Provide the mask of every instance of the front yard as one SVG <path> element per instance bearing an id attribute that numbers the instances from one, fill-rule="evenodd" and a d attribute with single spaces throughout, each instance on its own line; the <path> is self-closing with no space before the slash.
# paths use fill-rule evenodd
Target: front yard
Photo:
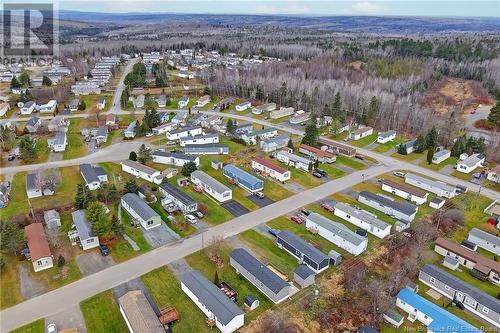
<path id="1" fill-rule="evenodd" d="M 88 333 L 100 333 L 104 332 L 109 333 L 119 333 L 128 332 L 128 329 L 119 310 L 119 306 L 112 296 L 112 292 L 108 290 L 85 300 L 80 303 L 80 308 L 82 312 L 87 330 Z"/>

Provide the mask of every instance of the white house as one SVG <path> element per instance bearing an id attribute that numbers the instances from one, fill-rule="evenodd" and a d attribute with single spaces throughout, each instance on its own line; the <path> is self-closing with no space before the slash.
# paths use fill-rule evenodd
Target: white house
<path id="1" fill-rule="evenodd" d="M 172 202 L 185 214 L 197 211 L 198 209 L 198 205 L 195 199 L 194 199 L 188 194 L 182 190 L 167 182 L 163 182 L 165 183 L 160 184 L 159 188 L 162 195 L 165 199 Z"/>
<path id="2" fill-rule="evenodd" d="M 184 273 L 180 276 L 181 289 L 209 319 L 214 321 L 217 328 L 223 333 L 232 333 L 244 325 L 244 312 L 214 284 L 201 274 L 199 271 L 192 270 Z"/>
<path id="3" fill-rule="evenodd" d="M 447 159 L 451 156 L 451 151 L 443 148 L 433 154 L 432 163 L 435 164 L 439 164 Z"/>
<path id="4" fill-rule="evenodd" d="M 371 214 L 361 210 L 355 208 L 345 203 L 337 202 L 335 205 L 334 214 L 339 217 L 359 227 L 364 229 L 370 233 L 381 239 L 386 237 L 390 235 L 391 229 L 391 225 L 379 219 L 375 216 Z"/>
<path id="5" fill-rule="evenodd" d="M 370 135 L 373 134 L 373 128 L 371 127 L 361 127 L 349 133 L 349 139 L 354 140 L 358 140 L 365 137 Z"/>
<path id="6" fill-rule="evenodd" d="M 276 159 L 284 163 L 289 166 L 308 172 L 309 170 L 309 164 L 310 166 L 311 162 L 309 159 L 296 155 L 287 150 L 281 150 L 275 153 L 275 155 Z"/>
<path id="7" fill-rule="evenodd" d="M 201 127 L 191 127 L 187 126 L 185 127 L 179 128 L 166 133 L 166 135 L 167 139 L 172 140 L 177 140 L 184 137 L 200 135 L 203 133 Z"/>
<path id="8" fill-rule="evenodd" d="M 91 249 L 99 246 L 99 241 L 98 236 L 95 235 L 92 229 L 90 222 L 87 220 L 85 210 L 78 210 L 72 213 L 73 228 L 75 228 L 68 232 L 68 236 L 73 246 L 79 243 L 83 250 Z"/>
<path id="9" fill-rule="evenodd" d="M 178 103 L 178 107 L 181 108 L 183 108 L 187 106 L 189 102 L 189 97 L 187 96 L 183 96 L 179 99 Z"/>
<path id="10" fill-rule="evenodd" d="M 377 142 L 378 143 L 382 144 L 393 141 L 396 137 L 396 131 L 392 130 L 384 132 L 380 132 L 378 133 Z"/>
<path id="11" fill-rule="evenodd" d="M 105 108 L 106 100 L 103 96 L 100 96 L 97 103 L 97 107 L 99 110 L 103 110 Z"/>
<path id="12" fill-rule="evenodd" d="M 493 182 L 500 183 L 500 165 L 498 165 L 492 169 L 488 172 L 487 177 L 488 180 Z"/>
<path id="13" fill-rule="evenodd" d="M 181 72 L 177 73 L 177 76 L 181 78 L 193 79 L 195 75 L 194 74 L 193 72 L 185 71 L 180 71 Z"/>
<path id="14" fill-rule="evenodd" d="M 29 101 L 25 103 L 24 104 L 20 109 L 21 114 L 23 115 L 27 115 L 32 114 L 36 107 L 36 103 L 33 101 Z"/>
<path id="15" fill-rule="evenodd" d="M 283 117 L 290 116 L 294 114 L 294 108 L 292 107 L 280 107 L 280 109 L 276 110 L 270 112 L 270 118 L 273 119 L 278 119 Z"/>
<path id="16" fill-rule="evenodd" d="M 196 145 L 211 144 L 219 143 L 219 135 L 217 134 L 204 134 L 206 135 L 189 136 L 185 136 L 187 137 L 180 138 L 180 146 L 192 145 Z"/>
<path id="17" fill-rule="evenodd" d="M 200 161 L 198 156 L 189 155 L 189 154 L 178 153 L 166 152 L 162 150 L 157 150 L 152 153 L 153 162 L 158 163 L 170 165 L 178 167 L 182 167 L 185 164 L 189 162 L 194 162 L 198 168 L 199 164 L 200 166 Z"/>
<path id="18" fill-rule="evenodd" d="M 32 223 L 24 228 L 26 234 L 26 238 L 29 251 L 29 257 L 32 263 L 35 272 L 37 272 L 53 267 L 53 259 L 42 223 Z"/>
<path id="19" fill-rule="evenodd" d="M 267 103 L 265 104 L 253 107 L 252 109 L 252 113 L 255 114 L 261 114 L 266 112 L 270 112 L 276 109 L 276 103 Z"/>
<path id="20" fill-rule="evenodd" d="M 164 177 L 162 176 L 161 172 L 155 169 L 134 161 L 128 160 L 124 160 L 126 161 L 121 162 L 122 170 L 139 178 L 141 178 L 153 183 L 157 184 L 161 183 Z"/>
<path id="21" fill-rule="evenodd" d="M 197 187 L 197 189 L 206 193 L 215 199 L 219 202 L 224 202 L 228 201 L 232 199 L 232 190 L 228 187 L 202 171 L 198 170 L 191 173 L 191 180 L 193 184 Z"/>
<path id="22" fill-rule="evenodd" d="M 205 95 L 201 97 L 197 100 L 196 106 L 199 107 L 203 107 L 209 103 L 211 99 L 210 96 L 211 95 Z"/>
<path id="23" fill-rule="evenodd" d="M 361 236 L 347 228 L 347 227 L 340 223 L 335 222 L 319 214 L 312 212 L 307 216 L 306 223 L 306 227 L 310 230 L 317 233 L 322 237 L 339 247 L 356 256 L 362 253 L 367 249 L 368 241 L 366 237 Z"/>
<path id="24" fill-rule="evenodd" d="M 436 181 L 410 173 L 405 173 L 405 181 L 406 183 L 422 189 L 435 194 L 440 197 L 452 198 L 457 195 L 456 188 L 440 181 Z"/>
<path id="25" fill-rule="evenodd" d="M 468 240 L 474 243 L 479 247 L 496 255 L 500 255 L 500 238 L 492 234 L 482 230 L 476 228 L 472 228 L 469 233 Z"/>
<path id="26" fill-rule="evenodd" d="M 177 128 L 178 125 L 175 123 L 173 123 L 169 122 L 171 123 L 166 123 L 156 127 L 152 129 L 153 134 L 158 135 L 168 132 L 169 132 Z"/>
<path id="27" fill-rule="evenodd" d="M 485 156 L 481 154 L 476 153 L 471 155 L 465 159 L 457 162 L 456 170 L 463 173 L 467 173 L 467 174 L 479 167 L 483 167 L 483 165 L 485 161 Z"/>
<path id="28" fill-rule="evenodd" d="M 235 110 L 236 108 L 236 111 L 240 112 L 246 110 L 251 107 L 251 103 L 250 101 L 246 101 L 241 103 L 237 105 L 236 104 Z"/>
<path id="29" fill-rule="evenodd" d="M 50 100 L 48 103 L 41 105 L 38 108 L 40 113 L 54 113 L 56 109 L 57 105 L 57 101 L 55 100 Z"/>
<path id="30" fill-rule="evenodd" d="M 259 157 L 257 157 L 252 160 L 252 169 L 259 171 L 261 175 L 268 176 L 277 180 L 281 182 L 285 182 L 291 178 L 291 172 L 285 168 L 278 165 L 267 159 Z"/>
<path id="31" fill-rule="evenodd" d="M 87 187 L 91 190 L 95 190 L 99 188 L 104 183 L 108 183 L 108 177 L 106 173 L 102 167 L 96 166 L 88 164 L 81 164 L 80 167 L 80 172 L 84 180 Z"/>
<path id="32" fill-rule="evenodd" d="M 417 203 L 415 204 L 420 205 L 426 202 L 428 197 L 428 193 L 417 188 L 406 184 L 397 182 L 389 179 L 381 179 L 380 182 L 382 186 L 382 190 L 388 192 L 412 202 Z"/>
<path id="33" fill-rule="evenodd" d="M 127 211 L 131 217 L 140 223 L 142 227 L 146 230 L 152 229 L 161 225 L 162 220 L 160 216 L 142 199 L 135 193 L 128 193 L 123 195 L 121 199 L 121 207 Z"/>
<path id="34" fill-rule="evenodd" d="M 48 147 L 54 152 L 64 152 L 67 146 L 68 145 L 66 132 L 57 132 L 54 138 L 48 139 Z"/>

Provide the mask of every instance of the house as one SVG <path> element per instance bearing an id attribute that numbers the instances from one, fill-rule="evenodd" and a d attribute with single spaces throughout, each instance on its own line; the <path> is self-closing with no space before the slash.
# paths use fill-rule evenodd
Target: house
<path id="1" fill-rule="evenodd" d="M 75 95 L 83 95 L 96 94 L 100 94 L 101 90 L 100 85 L 94 82 L 88 82 L 80 81 L 75 83 L 75 84 L 71 86 L 71 92 Z"/>
<path id="2" fill-rule="evenodd" d="M 42 192 L 42 187 L 40 177 L 38 173 L 31 173 L 26 175 L 26 189 L 27 197 L 30 198 L 34 198 L 39 197 L 43 195 L 52 195 L 54 192 L 48 189 L 44 189 Z"/>
<path id="3" fill-rule="evenodd" d="M 97 132 L 94 137 L 98 145 L 103 143 L 107 142 L 108 132 L 108 127 L 106 126 L 100 126 L 97 130 Z"/>
<path id="4" fill-rule="evenodd" d="M 400 145 L 404 146 L 404 151 L 407 153 L 404 155 L 412 154 L 410 153 L 414 152 L 417 147 L 416 145 L 417 143 L 417 139 L 412 139 Z"/>
<path id="5" fill-rule="evenodd" d="M 360 328 L 360 330 L 356 333 L 379 333 L 379 331 L 378 331 L 371 326 L 372 325 L 367 324 Z"/>
<path id="6" fill-rule="evenodd" d="M 129 160 L 125 160 L 120 163 L 122 167 L 122 171 L 124 171 L 135 176 L 156 184 L 160 184 L 164 178 L 161 174 L 161 172 L 155 169 L 137 162 Z"/>
<path id="7" fill-rule="evenodd" d="M 194 78 L 194 74 L 193 72 L 185 71 L 179 71 L 181 72 L 177 73 L 177 76 L 181 78 L 193 79 Z"/>
<path id="8" fill-rule="evenodd" d="M 290 124 L 292 124 L 296 125 L 304 123 L 310 120 L 311 118 L 312 113 L 310 112 L 305 112 L 301 110 L 299 111 L 297 111 L 294 116 L 289 119 Z"/>
<path id="9" fill-rule="evenodd" d="M 293 281 L 297 283 L 301 288 L 305 288 L 315 283 L 315 272 L 306 265 L 302 264 L 303 265 L 300 265 L 294 270 L 293 275 Z"/>
<path id="10" fill-rule="evenodd" d="M 251 103 L 250 101 L 246 101 L 241 103 L 237 105 L 236 104 L 235 110 L 239 112 L 244 111 L 251 107 Z"/>
<path id="11" fill-rule="evenodd" d="M 208 115 L 204 113 L 196 113 L 188 120 L 188 124 L 191 126 L 200 126 L 207 118 L 208 120 Z"/>
<path id="12" fill-rule="evenodd" d="M 387 223 L 368 213 L 362 210 L 357 209 L 347 204 L 341 202 L 337 202 L 334 207 L 334 215 L 339 217 L 365 230 L 379 238 L 384 238 L 390 235 L 391 229 L 391 224 Z"/>
<path id="13" fill-rule="evenodd" d="M 38 117 L 34 116 L 36 117 L 32 117 L 26 122 L 25 127 L 25 131 L 32 134 L 37 132 L 40 128 L 42 125 L 42 120 Z"/>
<path id="14" fill-rule="evenodd" d="M 275 151 L 282 148 L 287 147 L 290 137 L 288 134 L 284 134 L 260 141 L 260 147 L 263 151 L 267 153 Z"/>
<path id="15" fill-rule="evenodd" d="M 157 103 L 159 108 L 165 108 L 166 106 L 167 99 L 166 95 L 159 95 L 157 99 Z"/>
<path id="16" fill-rule="evenodd" d="M 482 255 L 465 247 L 440 237 L 435 242 L 435 252 L 443 256 L 449 256 L 458 260 L 461 265 L 471 270 L 472 275 L 485 280 L 487 279 L 500 286 L 500 263 Z"/>
<path id="17" fill-rule="evenodd" d="M 61 152 L 65 151 L 67 145 L 68 145 L 66 132 L 57 132 L 53 139 L 52 138 L 47 140 L 49 149 L 50 149 L 54 152 Z"/>
<path id="18" fill-rule="evenodd" d="M 171 123 L 165 123 L 158 126 L 152 129 L 152 131 L 154 135 L 158 135 L 172 131 L 177 128 L 177 124 L 175 123 Z"/>
<path id="19" fill-rule="evenodd" d="M 196 107 L 203 107 L 209 103 L 211 99 L 210 96 L 211 95 L 204 95 L 197 100 Z"/>
<path id="20" fill-rule="evenodd" d="M 500 238 L 494 235 L 484 231 L 477 228 L 473 228 L 469 231 L 468 240 L 474 243 L 479 247 L 496 255 L 500 255 Z"/>
<path id="21" fill-rule="evenodd" d="M 440 197 L 452 198 L 457 195 L 456 188 L 444 183 L 439 181 L 435 181 L 421 176 L 409 173 L 405 173 L 405 183 L 409 184 L 435 194 Z"/>
<path id="22" fill-rule="evenodd" d="M 184 137 L 180 139 L 180 146 L 191 145 L 199 145 L 210 144 L 219 143 L 219 135 L 217 134 L 203 134 L 205 135 L 190 136 Z"/>
<path id="23" fill-rule="evenodd" d="M 268 176 L 277 180 L 283 183 L 291 178 L 291 172 L 285 168 L 273 163 L 271 160 L 259 157 L 257 157 L 252 160 L 252 168 L 260 173 L 264 176 Z"/>
<path id="24" fill-rule="evenodd" d="M 39 271 L 53 267 L 53 257 L 50 250 L 49 246 L 42 223 L 32 223 L 24 228 L 26 234 L 26 238 L 29 251 L 29 255 L 35 272 L 39 272 Z"/>
<path id="25" fill-rule="evenodd" d="M 446 160 L 446 159 L 450 158 L 451 154 L 451 151 L 443 148 L 433 154 L 432 163 L 435 164 L 439 164 Z"/>
<path id="26" fill-rule="evenodd" d="M 289 166 L 308 172 L 311 162 L 310 160 L 292 153 L 288 150 L 281 150 L 277 152 L 276 151 L 275 156 L 277 160 L 284 163 Z"/>
<path id="27" fill-rule="evenodd" d="M 243 134 L 247 132 L 251 132 L 253 129 L 253 124 L 251 123 L 245 123 L 237 126 L 235 132 L 236 134 L 241 136 Z"/>
<path id="28" fill-rule="evenodd" d="M 471 172 L 477 168 L 479 167 L 483 168 L 485 160 L 485 156 L 481 154 L 476 153 L 469 156 L 465 159 L 457 162 L 456 170 L 463 173 L 467 173 L 467 174 Z"/>
<path id="29" fill-rule="evenodd" d="M 388 130 L 390 131 L 383 132 L 379 132 L 377 138 L 377 143 L 383 144 L 393 141 L 396 137 L 396 131 L 392 130 Z"/>
<path id="30" fill-rule="evenodd" d="M 195 185 L 201 190 L 209 195 L 215 199 L 219 202 L 224 202 L 228 201 L 232 199 L 232 190 L 228 187 L 213 178 L 204 172 L 199 170 L 197 170 L 191 173 L 191 182 Z"/>
<path id="31" fill-rule="evenodd" d="M 103 168 L 98 166 L 87 164 L 81 164 L 80 167 L 80 173 L 84 180 L 87 187 L 91 190 L 95 190 L 101 187 L 102 184 L 108 182 L 108 177 L 106 173 Z"/>
<path id="32" fill-rule="evenodd" d="M 57 101 L 55 100 L 51 100 L 45 104 L 39 105 L 39 107 L 38 108 L 40 113 L 54 113 L 57 107 Z"/>
<path id="33" fill-rule="evenodd" d="M 278 132 L 276 128 L 266 128 L 261 130 L 245 132 L 239 137 L 243 140 L 244 140 L 247 145 L 254 145 L 258 143 L 258 141 L 268 139 L 278 135 Z"/>
<path id="34" fill-rule="evenodd" d="M 136 131 L 138 124 L 137 120 L 133 120 L 124 131 L 123 133 L 124 133 L 125 138 L 134 138 L 136 134 Z"/>
<path id="35" fill-rule="evenodd" d="M 483 332 L 476 328 L 437 305 L 420 296 L 407 287 L 397 293 L 396 306 L 407 313 L 408 313 L 408 319 L 412 322 L 417 320 L 426 326 L 429 333 L 448 332 L 465 332 L 476 333 Z"/>
<path id="36" fill-rule="evenodd" d="M 172 140 L 177 140 L 181 138 L 191 136 L 200 135 L 203 133 L 201 127 L 197 127 L 185 126 L 187 127 L 182 127 L 171 131 L 166 133 L 166 135 L 167 139 Z"/>
<path id="37" fill-rule="evenodd" d="M 222 126 L 222 117 L 217 115 L 209 115 L 207 118 L 201 121 L 200 125 L 205 128 L 213 128 L 218 131 L 221 132 L 225 132 L 225 126 Z"/>
<path id="38" fill-rule="evenodd" d="M 155 150 L 152 154 L 153 162 L 158 163 L 170 165 L 178 167 L 182 167 L 185 163 L 194 162 L 198 168 L 200 164 L 200 160 L 198 156 L 191 155 L 180 153 L 166 152 L 162 150 Z"/>
<path id="39" fill-rule="evenodd" d="M 230 107 L 234 102 L 234 98 L 230 96 L 228 97 L 226 97 L 218 102 L 216 105 L 216 109 L 220 111 L 220 110 L 224 110 Z"/>
<path id="40" fill-rule="evenodd" d="M 20 109 L 21 114 L 23 115 L 27 115 L 32 114 L 36 107 L 36 103 L 33 101 L 29 101 L 25 103 L 24 104 Z"/>
<path id="41" fill-rule="evenodd" d="M 334 163 L 336 160 L 336 156 L 332 153 L 325 150 L 322 150 L 305 144 L 301 144 L 299 147 L 299 152 L 305 155 L 310 157 L 312 160 L 321 162 L 322 163 Z"/>
<path id="42" fill-rule="evenodd" d="M 143 200 L 135 193 L 127 193 L 121 197 L 121 207 L 126 210 L 133 219 L 138 221 L 145 230 L 152 229 L 161 225 L 162 220 L 160 216 Z"/>
<path id="43" fill-rule="evenodd" d="M 319 138 L 319 142 L 322 146 L 322 151 L 324 146 L 325 148 L 326 146 L 326 150 L 335 154 L 339 154 L 344 155 L 350 157 L 355 156 L 356 152 L 356 149 L 352 147 L 335 142 L 331 140 L 327 140 Z"/>
<path id="44" fill-rule="evenodd" d="M 181 288 L 184 293 L 188 296 L 209 319 L 214 321 L 217 328 L 223 333 L 232 333 L 244 325 L 244 312 L 231 300 L 214 284 L 202 275 L 199 271 L 192 270 L 184 273 L 180 276 Z"/>
<path id="45" fill-rule="evenodd" d="M 426 202 L 428 197 L 428 193 L 412 186 L 402 183 L 397 182 L 390 179 L 381 179 L 380 182 L 383 191 L 385 191 L 402 198 L 420 205 Z"/>
<path id="46" fill-rule="evenodd" d="M 399 202 L 392 200 L 385 196 L 366 191 L 361 191 L 358 195 L 358 201 L 367 205 L 373 208 L 385 213 L 386 215 L 393 216 L 399 219 L 411 222 L 415 217 L 418 210 L 418 207 L 412 204 L 404 202 Z"/>
<path id="47" fill-rule="evenodd" d="M 182 109 L 183 108 L 187 106 L 189 102 L 189 97 L 187 96 L 183 96 L 179 99 L 178 103 L 178 107 Z"/>
<path id="48" fill-rule="evenodd" d="M 281 231 L 277 234 L 276 243 L 279 248 L 284 250 L 296 258 L 300 264 L 304 264 L 317 274 L 325 270 L 329 267 L 330 258 L 319 250 L 296 235 L 288 231 Z"/>
<path id="49" fill-rule="evenodd" d="M 44 221 L 48 229 L 56 230 L 57 228 L 61 226 L 61 221 L 59 213 L 55 210 L 54 209 L 50 210 L 44 211 Z"/>
<path id="50" fill-rule="evenodd" d="M 496 183 L 500 183 L 500 164 L 499 164 L 488 172 L 487 177 L 488 180 Z"/>
<path id="51" fill-rule="evenodd" d="M 160 191 L 163 196 L 164 197 L 170 200 L 185 214 L 197 211 L 198 209 L 198 205 L 195 199 L 194 199 L 189 195 L 185 192 L 174 186 L 169 183 L 165 182 L 165 183 L 160 184 Z"/>
<path id="52" fill-rule="evenodd" d="M 141 290 L 132 290 L 118 298 L 119 310 L 123 317 L 128 328 L 131 333 L 165 333 L 165 330 L 153 308 Z"/>
<path id="53" fill-rule="evenodd" d="M 289 297 L 291 289 L 290 285 L 273 271 L 243 248 L 236 248 L 230 254 L 230 265 L 235 269 L 237 274 L 240 274 L 244 277 L 272 301 L 277 304 L 285 300 Z"/>
<path id="54" fill-rule="evenodd" d="M 184 147 L 184 153 L 186 154 L 197 155 L 225 155 L 229 153 L 229 146 L 225 144 L 212 144 L 194 145 L 190 145 L 186 144 Z"/>
<path id="55" fill-rule="evenodd" d="M 98 237 L 93 232 L 90 222 L 87 220 L 86 215 L 84 210 L 78 210 L 72 213 L 72 218 L 74 229 L 67 233 L 73 246 L 78 242 L 79 242 L 83 250 L 91 249 L 99 246 L 99 241 Z"/>
<path id="56" fill-rule="evenodd" d="M 278 119 L 283 117 L 290 116 L 294 114 L 294 108 L 292 107 L 280 107 L 280 109 L 276 110 L 270 112 L 270 115 L 269 115 L 271 119 Z"/>
<path id="57" fill-rule="evenodd" d="M 57 115 L 51 119 L 48 126 L 48 130 L 51 132 L 55 132 L 62 131 L 66 132 L 70 124 L 70 123 L 69 119 L 68 121 L 65 116 Z"/>
<path id="58" fill-rule="evenodd" d="M 252 193 L 264 190 L 263 189 L 264 185 L 264 181 L 255 176 L 231 164 L 228 164 L 223 167 L 223 175 L 230 179 L 232 183 L 233 182 L 242 188 Z"/>
<path id="59" fill-rule="evenodd" d="M 480 317 L 497 327 L 500 328 L 500 300 L 497 299 L 477 288 L 446 272 L 433 265 L 427 264 L 420 269 L 419 276 L 419 280 L 423 283 L 451 300 L 455 300 L 461 302 L 467 310 Z"/>
<path id="60" fill-rule="evenodd" d="M 368 241 L 366 237 L 363 237 L 352 231 L 342 224 L 330 220 L 319 214 L 312 212 L 306 219 L 306 225 L 307 229 L 318 233 L 322 237 L 339 247 L 356 256 L 364 252 L 367 248 Z"/>
<path id="61" fill-rule="evenodd" d="M 349 139 L 354 140 L 358 140 L 362 138 L 366 137 L 372 134 L 373 134 L 373 128 L 371 127 L 361 127 L 349 133 Z"/>
<path id="62" fill-rule="evenodd" d="M 97 107 L 99 110 L 103 110 L 105 108 L 106 100 L 103 96 L 100 96 L 98 99 L 97 103 Z"/>
<path id="63" fill-rule="evenodd" d="M 158 110 L 158 117 L 161 123 L 164 123 L 168 121 L 170 117 L 170 114 L 168 112 L 164 111 L 162 111 Z"/>
<path id="64" fill-rule="evenodd" d="M 80 100 L 77 98 L 73 98 L 70 103 L 69 106 L 69 108 L 71 112 L 77 112 L 80 104 Z"/>
<path id="65" fill-rule="evenodd" d="M 117 116 L 115 114 L 109 113 L 106 117 L 106 123 L 104 123 L 108 126 L 112 126 L 116 124 L 117 122 Z"/>
<path id="66" fill-rule="evenodd" d="M 145 96 L 141 94 L 142 95 L 137 96 L 134 100 L 134 107 L 137 109 L 143 109 L 144 107 L 145 100 Z"/>
<path id="67" fill-rule="evenodd" d="M 443 207 L 446 201 L 445 199 L 438 197 L 434 197 L 429 203 L 430 208 L 439 209 Z"/>
<path id="68" fill-rule="evenodd" d="M 265 104 L 253 107 L 252 109 L 252 113 L 257 115 L 260 114 L 267 112 L 270 112 L 276 109 L 276 103 L 267 103 Z"/>
<path id="69" fill-rule="evenodd" d="M 171 121 L 174 124 L 180 125 L 184 124 L 188 116 L 188 112 L 184 111 L 178 111 L 174 116 Z"/>

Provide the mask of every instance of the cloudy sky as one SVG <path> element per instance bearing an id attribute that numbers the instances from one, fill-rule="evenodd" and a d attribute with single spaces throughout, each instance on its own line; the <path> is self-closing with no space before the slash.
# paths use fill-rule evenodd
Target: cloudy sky
<path id="1" fill-rule="evenodd" d="M 69 10 L 104 12 L 115 12 L 188 13 L 221 14 L 250 14 L 317 15 L 390 15 L 417 16 L 475 17 L 477 16 L 500 17 L 500 1 L 433 1 L 429 0 L 413 1 L 404 0 L 396 1 L 344 1 L 328 0 L 312 1 L 308 0 L 296 1 L 280 1 L 260 0 L 256 1 L 244 0 L 223 1 L 215 0 L 190 1 L 182 0 L 131 0 L 127 1 L 117 0 L 59 0 L 59 8 Z"/>

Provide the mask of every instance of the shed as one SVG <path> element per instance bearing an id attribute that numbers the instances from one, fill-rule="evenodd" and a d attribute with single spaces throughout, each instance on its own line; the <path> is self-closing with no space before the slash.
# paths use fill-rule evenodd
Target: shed
<path id="1" fill-rule="evenodd" d="M 52 209 L 53 210 L 44 211 L 44 222 L 45 222 L 48 229 L 57 229 L 60 225 L 61 227 L 61 221 L 59 213 L 56 210 Z"/>
<path id="2" fill-rule="evenodd" d="M 342 260 L 342 255 L 333 249 L 329 251 L 328 256 L 330 259 L 330 264 L 335 266 L 340 264 Z"/>
<path id="3" fill-rule="evenodd" d="M 212 160 L 211 163 L 211 167 L 216 170 L 218 170 L 222 168 L 223 167 L 223 163 L 221 161 L 217 160 Z"/>
<path id="4" fill-rule="evenodd" d="M 246 307 L 248 307 L 249 310 L 253 310 L 259 306 L 261 302 L 252 295 L 248 295 L 244 297 L 244 303 Z"/>
<path id="5" fill-rule="evenodd" d="M 456 270 L 459 266 L 460 263 L 459 260 L 451 256 L 447 255 L 446 255 L 443 260 L 443 266 L 444 266 L 452 270 Z"/>
<path id="6" fill-rule="evenodd" d="M 446 200 L 440 197 L 435 197 L 430 201 L 429 206 L 432 208 L 439 209 L 443 207 Z"/>
<path id="7" fill-rule="evenodd" d="M 473 251 L 477 251 L 477 244 L 469 240 L 463 240 L 461 243 L 461 245 Z"/>
<path id="8" fill-rule="evenodd" d="M 392 325 L 399 328 L 402 324 L 404 321 L 404 317 L 399 314 L 398 312 L 391 310 L 389 310 L 383 314 L 383 318 Z"/>
<path id="9" fill-rule="evenodd" d="M 315 282 L 315 272 L 305 265 L 299 265 L 294 271 L 293 275 L 293 279 L 301 288 L 305 288 L 311 285 Z"/>

